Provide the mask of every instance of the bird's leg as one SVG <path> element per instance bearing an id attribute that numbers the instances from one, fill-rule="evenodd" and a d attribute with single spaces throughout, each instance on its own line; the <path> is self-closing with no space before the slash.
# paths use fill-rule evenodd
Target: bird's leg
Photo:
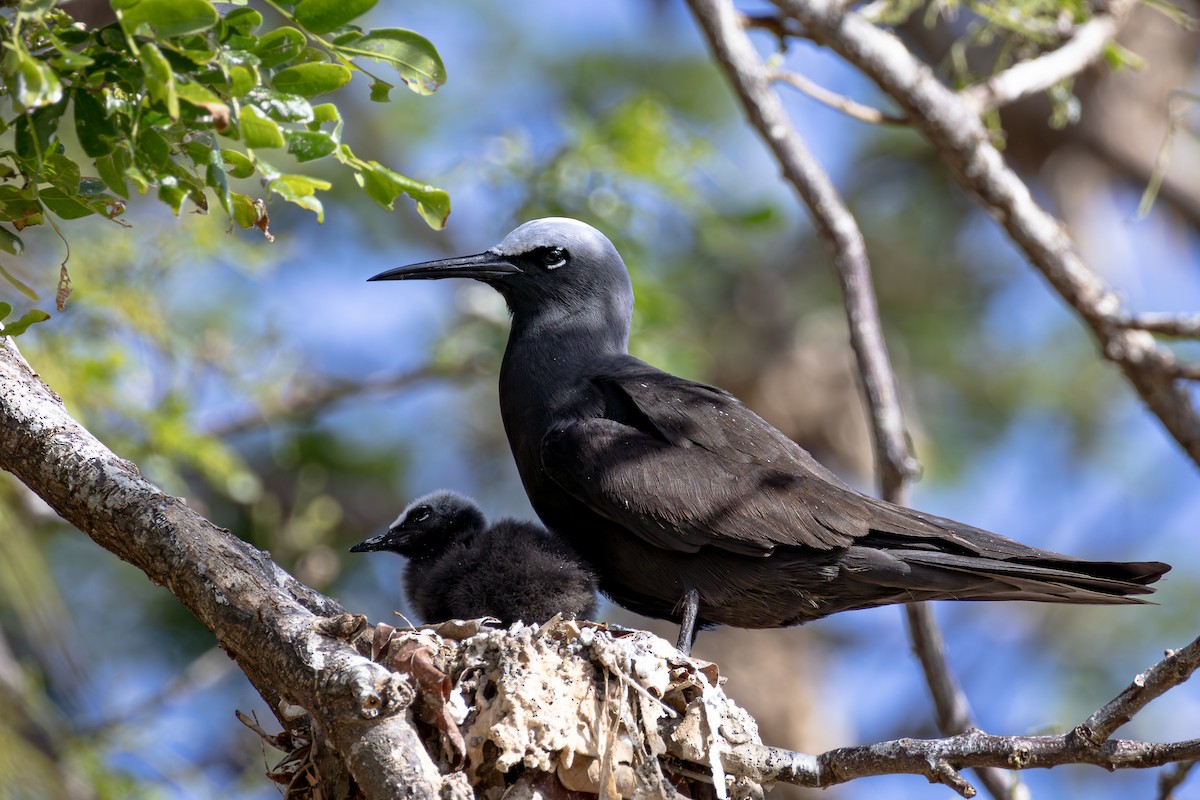
<path id="1" fill-rule="evenodd" d="M 681 601 L 682 609 L 681 625 L 677 641 L 677 649 L 685 656 L 689 656 L 697 636 L 696 624 L 699 605 L 699 595 L 697 589 L 688 586 Z"/>

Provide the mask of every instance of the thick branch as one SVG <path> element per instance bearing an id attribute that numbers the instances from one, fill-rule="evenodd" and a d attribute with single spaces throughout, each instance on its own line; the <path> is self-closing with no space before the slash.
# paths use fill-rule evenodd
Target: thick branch
<path id="1" fill-rule="evenodd" d="M 320 618 L 345 613 L 339 604 L 296 581 L 263 553 L 191 511 L 181 499 L 167 495 L 143 478 L 133 464 L 117 457 L 68 415 L 60 400 L 29 368 L 5 339 L 0 351 L 0 466 L 16 475 L 58 513 L 106 549 L 143 570 L 152 581 L 167 588 L 208 628 L 273 708 L 286 704 L 301 707 L 348 758 L 348 767 L 368 798 L 392 797 L 394 787 L 403 784 L 410 797 L 437 797 L 437 773 L 403 712 L 411 695 L 392 673 L 363 657 L 344 641 L 317 628 Z M 393 746 L 403 742 L 405 755 L 417 754 L 419 770 L 399 759 Z M 386 717 L 386 722 L 366 730 L 365 720 Z"/>
<path id="2" fill-rule="evenodd" d="M 1101 57 L 1107 44 L 1113 40 L 1136 4 L 1136 0 L 1111 0 L 1106 11 L 1097 14 L 1090 20 L 1077 28 L 1071 39 L 1061 46 L 1036 58 L 1021 62 L 981 82 L 960 90 L 959 95 L 979 114 L 989 109 L 998 108 L 1047 90 L 1062 81 L 1077 75 Z"/>
<path id="3" fill-rule="evenodd" d="M 1021 179 L 1008 167 L 994 146 L 973 107 L 941 83 L 926 65 L 910 53 L 896 36 L 875 26 L 834 0 L 774 0 L 783 10 L 802 24 L 808 37 L 831 48 L 874 80 L 901 108 L 941 154 L 963 185 L 977 195 L 990 214 L 999 221 L 1029 260 L 1088 325 L 1106 357 L 1117 363 L 1143 400 L 1194 462 L 1200 467 L 1200 417 L 1193 406 L 1186 386 L 1179 379 L 1174 354 L 1158 345 L 1147 332 L 1124 329 L 1117 323 L 1126 316 L 1116 293 L 1087 265 L 1061 223 L 1038 205 Z"/>

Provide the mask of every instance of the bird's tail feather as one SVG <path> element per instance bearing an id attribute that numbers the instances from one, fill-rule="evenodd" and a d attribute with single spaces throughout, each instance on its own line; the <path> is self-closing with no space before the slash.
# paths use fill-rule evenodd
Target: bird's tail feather
<path id="1" fill-rule="evenodd" d="M 1136 604 L 1149 602 L 1131 595 L 1150 594 L 1155 590 L 1145 585 L 1158 579 L 1169 567 L 1156 562 L 1091 562 L 1067 558 L 1061 559 L 1040 558 L 1033 562 L 994 559 L 923 550 L 889 551 L 889 568 L 881 570 L 867 569 L 857 573 L 858 579 L 906 591 L 915 600 L 939 599 L 978 600 L 1020 600 L 1046 602 L 1092 604 Z"/>

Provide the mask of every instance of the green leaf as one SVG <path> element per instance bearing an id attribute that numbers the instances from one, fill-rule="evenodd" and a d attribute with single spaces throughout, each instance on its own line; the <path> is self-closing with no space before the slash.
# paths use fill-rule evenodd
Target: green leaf
<path id="1" fill-rule="evenodd" d="M 6 228 L 0 225 L 0 248 L 9 253 L 18 256 L 22 254 L 24 250 L 24 243 L 16 234 L 11 232 Z"/>
<path id="2" fill-rule="evenodd" d="M 325 34 L 343 26 L 367 12 L 376 4 L 377 0 L 301 0 L 294 10 L 295 20 L 306 29 L 315 34 Z"/>
<path id="3" fill-rule="evenodd" d="M 387 209 L 391 210 L 396 197 L 402 193 L 407 195 L 416 201 L 418 212 L 430 227 L 437 229 L 444 228 L 451 209 L 449 196 L 445 191 L 429 185 L 420 183 L 396 172 L 374 161 L 367 161 L 355 177 L 359 184 L 367 194 Z"/>
<path id="4" fill-rule="evenodd" d="M 297 94 L 293 94 L 263 87 L 257 87 L 246 93 L 245 99 L 247 103 L 252 104 L 273 119 L 284 122 L 308 122 L 312 120 L 314 115 L 312 105 L 303 97 Z"/>
<path id="5" fill-rule="evenodd" d="M 246 155 L 238 151 L 234 150 L 222 149 L 221 154 L 223 163 L 226 165 L 228 174 L 235 178 L 241 179 L 251 177 L 255 172 L 255 165 Z"/>
<path id="6" fill-rule="evenodd" d="M 308 126 L 310 130 L 317 130 L 321 124 L 332 122 L 336 124 L 334 131 L 335 136 L 341 133 L 342 118 L 340 112 L 335 104 L 329 103 L 323 103 L 312 107 L 314 118 Z"/>
<path id="7" fill-rule="evenodd" d="M 78 194 L 81 176 L 80 167 L 71 159 L 58 153 L 51 153 L 45 159 L 40 176 L 41 180 L 50 183 L 68 195 Z"/>
<path id="8" fill-rule="evenodd" d="M 112 0 L 111 5 L 116 12 L 123 28 L 129 35 L 135 35 L 142 24 L 149 24 L 160 38 L 168 38 L 206 31 L 214 26 L 219 18 L 210 0 Z"/>
<path id="9" fill-rule="evenodd" d="M 96 90 L 77 88 L 73 94 L 76 132 L 83 150 L 90 157 L 96 158 L 111 153 L 114 147 L 113 140 L 118 134 L 116 123 L 107 115 L 104 103 L 98 98 Z"/>
<path id="10" fill-rule="evenodd" d="M 51 319 L 49 314 L 39 309 L 31 309 L 15 322 L 11 323 L 5 325 L 2 334 L 15 337 L 23 334 L 31 325 Z"/>
<path id="11" fill-rule="evenodd" d="M 244 106 L 238 120 L 238 124 L 243 140 L 248 148 L 254 149 L 283 147 L 285 142 L 278 125 L 272 120 L 264 116 L 253 106 Z"/>
<path id="12" fill-rule="evenodd" d="M 39 197 L 45 207 L 61 219 L 70 220 L 86 217 L 96 213 L 94 209 L 74 196 L 57 187 L 50 187 L 39 192 Z"/>
<path id="13" fill-rule="evenodd" d="M 179 120 L 179 104 L 175 86 L 173 70 L 159 48 L 150 43 L 145 43 L 139 49 L 139 60 L 141 64 L 145 81 L 151 100 L 164 106 L 172 120 Z"/>
<path id="14" fill-rule="evenodd" d="M 130 165 L 130 155 L 128 149 L 123 145 L 113 149 L 110 154 L 98 158 L 95 162 L 99 176 L 110 190 L 128 200 L 128 187 L 126 181 L 126 172 Z"/>
<path id="15" fill-rule="evenodd" d="M 263 22 L 263 15 L 255 9 L 244 7 L 231 10 L 224 18 L 223 23 L 230 31 L 242 36 L 250 36 Z"/>
<path id="16" fill-rule="evenodd" d="M 188 194 L 187 190 L 179 185 L 178 180 L 172 176 L 166 176 L 161 179 L 158 189 L 158 198 L 170 207 L 176 216 L 180 214 L 183 201 L 187 198 Z"/>
<path id="17" fill-rule="evenodd" d="M 160 171 L 166 169 L 170 158 L 170 144 L 163 135 L 153 128 L 144 128 L 138 139 L 136 155 L 139 161 Z"/>
<path id="18" fill-rule="evenodd" d="M 82 196 L 93 197 L 103 195 L 108 187 L 102 179 L 98 178 L 85 176 L 80 179 L 78 193 Z"/>
<path id="19" fill-rule="evenodd" d="M 295 58 L 295 65 L 311 63 L 332 63 L 334 60 L 332 56 L 324 50 L 314 47 L 304 47 Z"/>
<path id="20" fill-rule="evenodd" d="M 212 105 L 224 105 L 220 98 L 212 91 L 203 85 L 195 83 L 178 83 L 176 87 L 176 92 L 179 98 L 193 105 L 204 107 Z"/>
<path id="21" fill-rule="evenodd" d="M 258 219 L 258 211 L 252 199 L 243 194 L 232 192 L 231 196 L 232 214 L 234 221 L 243 229 L 248 229 L 254 226 Z"/>
<path id="22" fill-rule="evenodd" d="M 0 185 L 0 220 L 19 222 L 41 214 L 41 206 L 33 196 L 31 187 L 24 188 L 9 184 Z"/>
<path id="23" fill-rule="evenodd" d="M 337 143 L 330 134 L 319 131 L 286 131 L 284 135 L 287 142 L 287 152 L 292 155 L 300 162 L 304 162 L 324 157 L 333 153 L 337 148 Z"/>
<path id="24" fill-rule="evenodd" d="M 41 107 L 22 115 L 16 120 L 14 133 L 15 149 L 20 157 L 32 163 L 36 163 L 48 149 L 51 137 L 57 130 L 60 117 L 64 114 L 69 102 L 64 97 L 59 102 Z"/>
<path id="25" fill-rule="evenodd" d="M 63 94 L 62 85 L 54 71 L 43 63 L 18 48 L 9 47 L 5 56 L 3 66 L 8 91 L 17 111 L 31 111 L 41 107 L 58 103 Z"/>
<path id="26" fill-rule="evenodd" d="M 351 78 L 351 71 L 341 64 L 323 63 L 309 63 L 286 68 L 275 74 L 272 80 L 274 87 L 281 91 L 297 94 L 307 98 L 334 91 L 349 82 Z"/>
<path id="27" fill-rule="evenodd" d="M 37 301 L 39 298 L 36 292 L 29 286 L 12 274 L 0 264 L 0 274 L 14 286 L 19 291 L 31 300 Z M 0 319 L 7 317 L 11 310 L 11 306 L 9 306 L 9 311 L 0 315 Z"/>
<path id="28" fill-rule="evenodd" d="M 396 28 L 380 28 L 372 31 L 360 38 L 336 47 L 343 56 L 350 58 L 361 56 L 388 64 L 396 70 L 411 90 L 419 94 L 432 94 L 447 78 L 444 65 L 436 49 L 427 39 L 412 31 Z"/>
<path id="29" fill-rule="evenodd" d="M 18 3 L 9 3 L 9 5 L 18 5 L 18 17 L 24 21 L 42 21 L 45 16 L 57 3 L 55 0 L 22 0 Z"/>
<path id="30" fill-rule="evenodd" d="M 329 182 L 302 175 L 284 174 L 278 176 L 269 183 L 269 189 L 286 200 L 315 213 L 319 223 L 323 223 L 323 206 L 314 195 L 317 190 L 327 190 L 332 187 Z"/>
<path id="31" fill-rule="evenodd" d="M 56 51 L 57 55 L 48 59 L 49 63 L 61 72 L 76 72 L 94 63 L 94 59 L 90 57 L 74 51 L 57 36 L 50 34 L 49 41 Z"/>
<path id="32" fill-rule="evenodd" d="M 372 102 L 376 102 L 385 103 L 390 101 L 390 92 L 395 86 L 379 79 L 375 79 L 370 86 L 370 98 Z"/>
<path id="33" fill-rule="evenodd" d="M 6 302 L 0 301 L 0 321 L 6 318 L 12 313 L 13 309 L 12 305 Z"/>
<path id="34" fill-rule="evenodd" d="M 124 173 L 127 178 L 134 183 L 140 194 L 145 194 L 150 185 L 151 181 L 142 170 L 135 165 L 131 165 L 126 168 Z"/>
<path id="35" fill-rule="evenodd" d="M 213 190 L 227 214 L 232 214 L 231 197 L 226 173 L 223 167 L 223 159 L 220 151 L 215 148 L 211 150 L 205 173 L 205 184 Z"/>
<path id="36" fill-rule="evenodd" d="M 260 38 L 258 46 L 254 51 L 264 68 L 273 68 L 294 59 L 305 47 L 306 38 L 300 30 L 292 27 L 282 27 L 269 32 Z"/>
<path id="37" fill-rule="evenodd" d="M 256 69 L 247 65 L 235 65 L 229 69 L 230 93 L 233 97 L 241 97 L 259 83 L 260 77 Z"/>

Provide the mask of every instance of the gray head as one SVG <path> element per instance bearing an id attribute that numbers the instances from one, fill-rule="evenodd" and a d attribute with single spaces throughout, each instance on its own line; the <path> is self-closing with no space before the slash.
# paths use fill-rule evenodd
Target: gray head
<path id="1" fill-rule="evenodd" d="M 453 543 L 467 540 L 486 528 L 486 518 L 475 502 L 466 497 L 451 491 L 441 490 L 415 500 L 400 514 L 387 531 L 351 547 L 350 552 L 390 551 L 412 558 L 426 558 L 438 555 Z"/>
<path id="2" fill-rule="evenodd" d="M 458 277 L 475 279 L 491 285 L 504 296 L 510 309 L 518 319 L 529 316 L 597 315 L 609 326 L 627 331 L 633 304 L 632 288 L 624 262 L 608 238 L 590 225 L 570 218 L 550 217 L 527 222 L 511 232 L 496 246 L 480 254 L 416 264 L 386 271 L 369 280 L 436 279 Z"/>

